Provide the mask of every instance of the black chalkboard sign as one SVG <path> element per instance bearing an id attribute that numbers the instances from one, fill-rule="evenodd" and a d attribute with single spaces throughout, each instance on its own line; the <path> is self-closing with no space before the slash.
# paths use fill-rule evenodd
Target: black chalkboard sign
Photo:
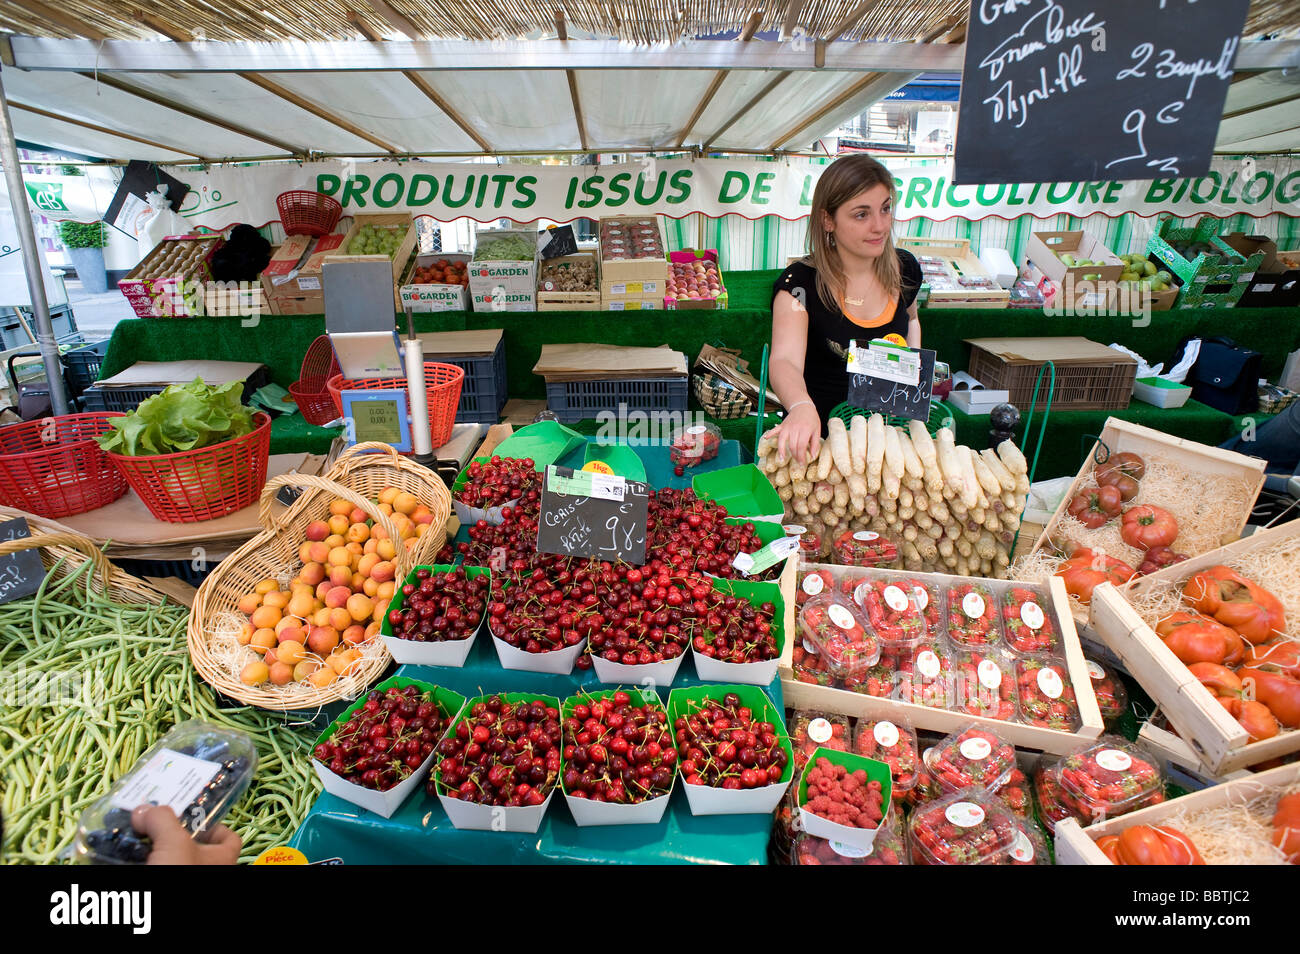
<path id="1" fill-rule="evenodd" d="M 552 465 L 547 469 L 541 502 L 537 547 L 538 551 L 574 557 L 592 557 L 610 561 L 619 560 L 637 565 L 646 563 L 646 527 L 650 489 L 648 484 L 600 474 Z"/>
<path id="2" fill-rule="evenodd" d="M 929 418 L 931 405 L 936 351 L 921 349 L 910 353 L 919 355 L 919 371 L 915 385 L 867 373 L 850 373 L 847 401 L 852 406 L 885 415 L 925 421 Z"/>
<path id="3" fill-rule="evenodd" d="M 1138 180 L 1197 176 L 1207 173 L 1250 0 L 972 0 L 959 109 L 954 181 L 960 184 Z"/>
<path id="4" fill-rule="evenodd" d="M 560 256 L 575 254 L 579 252 L 573 225 L 551 226 L 545 234 L 547 238 L 546 244 L 542 248 L 539 255 L 542 260 L 552 259 Z"/>
<path id="5" fill-rule="evenodd" d="M 43 581 L 46 573 L 38 550 L 32 549 L 0 557 L 0 605 L 35 594 Z M 25 518 L 20 517 L 0 523 L 0 542 L 31 537 L 29 526 Z"/>

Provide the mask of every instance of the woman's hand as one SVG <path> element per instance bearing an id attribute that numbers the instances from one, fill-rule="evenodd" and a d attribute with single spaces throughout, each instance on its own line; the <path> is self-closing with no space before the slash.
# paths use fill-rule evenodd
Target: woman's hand
<path id="1" fill-rule="evenodd" d="M 821 420 L 814 405 L 810 403 L 802 403 L 795 407 L 777 428 L 778 444 L 778 455 L 782 457 L 792 456 L 800 463 L 805 463 L 816 458 L 820 454 L 821 440 Z"/>
<path id="2" fill-rule="evenodd" d="M 211 830 L 207 843 L 197 841 L 179 822 L 170 807 L 139 806 L 133 811 L 132 824 L 137 831 L 151 838 L 153 848 L 147 860 L 150 865 L 232 865 L 237 864 L 242 844 L 238 835 L 224 825 L 218 825 Z"/>

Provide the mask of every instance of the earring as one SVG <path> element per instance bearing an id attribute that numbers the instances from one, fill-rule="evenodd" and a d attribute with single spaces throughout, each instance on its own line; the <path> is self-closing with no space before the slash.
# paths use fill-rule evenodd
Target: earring
<path id="1" fill-rule="evenodd" d="M 836 243 L 833 231 L 827 231 L 826 234 L 829 247 L 834 248 L 836 247 Z"/>

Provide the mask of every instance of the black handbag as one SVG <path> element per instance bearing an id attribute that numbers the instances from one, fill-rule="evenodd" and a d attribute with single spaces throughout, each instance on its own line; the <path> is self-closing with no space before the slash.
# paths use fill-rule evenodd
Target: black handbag
<path id="1" fill-rule="evenodd" d="M 1259 407 L 1257 387 L 1262 365 L 1262 353 L 1240 347 L 1231 338 L 1221 337 L 1202 338 L 1200 351 L 1196 362 L 1190 370 L 1186 383 L 1191 386 L 1193 399 L 1228 414 L 1237 415 L 1253 412 Z M 1185 342 L 1175 359 L 1183 353 Z"/>

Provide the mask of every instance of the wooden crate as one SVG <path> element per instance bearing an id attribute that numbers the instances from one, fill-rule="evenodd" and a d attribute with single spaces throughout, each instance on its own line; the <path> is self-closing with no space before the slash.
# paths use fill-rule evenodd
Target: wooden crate
<path id="1" fill-rule="evenodd" d="M 351 255 L 344 252 L 365 224 L 383 227 L 406 226 L 405 236 L 390 261 L 395 289 L 400 284 L 418 240 L 416 226 L 410 213 L 356 213 L 351 216 L 352 224 L 339 247 L 340 251 L 327 256 L 326 261 L 381 261 L 387 258 L 382 255 Z M 395 301 L 400 309 L 400 296 L 395 293 Z"/>
<path id="2" fill-rule="evenodd" d="M 1116 835 L 1127 828 L 1138 825 L 1157 825 L 1182 812 L 1211 810 L 1234 804 L 1240 804 L 1285 788 L 1300 780 L 1300 763 L 1280 767 L 1242 779 L 1237 779 L 1121 816 L 1084 828 L 1074 818 L 1067 818 L 1056 825 L 1054 839 L 1057 865 L 1112 865 L 1096 845 L 1096 841 L 1108 835 Z"/>
<path id="3" fill-rule="evenodd" d="M 630 283 L 657 282 L 655 290 L 662 297 L 668 273 L 667 244 L 658 216 L 653 214 L 602 217 L 598 224 L 598 235 L 602 233 L 606 225 L 615 225 L 626 228 L 641 227 L 653 227 L 656 231 L 659 247 L 664 253 L 664 258 L 610 259 L 607 254 L 609 250 L 600 242 L 600 270 L 602 283 Z M 625 291 L 612 294 L 629 294 L 639 298 L 641 292 Z M 609 293 L 602 286 L 602 295 Z"/>
<path id="4" fill-rule="evenodd" d="M 1237 769 L 1226 772 L 1218 772 L 1204 764 L 1187 742 L 1167 729 L 1156 726 L 1151 720 L 1144 723 L 1139 731 L 1138 740 L 1159 758 L 1166 775 L 1190 790 L 1198 790 L 1207 786 L 1220 784 L 1241 777 L 1250 777 L 1253 773 L 1246 769 Z"/>
<path id="5" fill-rule="evenodd" d="M 1107 583 L 1095 589 L 1091 609 L 1092 624 L 1105 643 L 1122 659 L 1126 668 L 1158 705 L 1194 752 L 1197 760 L 1216 776 L 1300 750 L 1300 730 L 1285 730 L 1271 739 L 1248 744 L 1246 732 L 1206 690 L 1132 606 L 1128 600 L 1149 593 L 1156 585 L 1179 584 L 1197 573 L 1223 563 L 1230 563 L 1242 554 L 1292 542 L 1300 548 L 1300 523 L 1294 521 L 1263 531 L 1119 588 Z M 1269 580 L 1258 580 L 1268 589 Z"/>
<path id="6" fill-rule="evenodd" d="M 583 310 L 599 310 L 601 302 L 600 279 L 598 256 L 593 252 L 579 252 L 579 253 L 541 261 L 538 265 L 538 283 L 536 299 L 536 311 Z M 588 260 L 596 267 L 596 287 L 589 291 L 557 291 L 544 289 L 541 274 L 545 266 L 551 263 L 577 262 Z"/>
<path id="7" fill-rule="evenodd" d="M 816 709 L 866 719 L 887 719 L 904 722 L 916 729 L 948 734 L 974 723 L 998 734 L 1016 747 L 1066 755 L 1102 734 L 1104 726 L 1069 609 L 1068 597 L 1061 579 L 1052 578 L 1048 583 L 1054 609 L 1061 625 L 1065 659 L 1077 701 L 1082 725 L 1073 733 L 987 718 L 890 699 L 874 697 L 844 689 L 809 684 L 795 679 L 792 666 L 793 639 L 788 639 L 779 666 L 784 702 L 789 709 Z M 905 576 L 929 582 L 943 589 L 972 579 L 947 575 L 909 572 Z M 837 581 L 847 574 L 870 574 L 871 570 L 824 564 L 804 564 L 803 569 L 827 569 Z M 787 632 L 794 633 L 795 584 L 792 576 L 787 596 Z M 998 596 L 1012 581 L 997 581 L 980 578 L 977 582 L 992 587 Z"/>
<path id="8" fill-rule="evenodd" d="M 1157 456 L 1184 465 L 1190 473 L 1211 474 L 1238 477 L 1250 483 L 1254 489 L 1248 505 L 1225 525 L 1222 544 L 1238 539 L 1250 515 L 1250 508 L 1264 482 L 1265 461 L 1183 439 L 1112 417 L 1107 419 L 1098 441 L 1087 456 L 1053 516 L 1033 545 L 1033 552 L 1052 546 L 1060 520 L 1067 512 L 1070 500 L 1085 487 L 1092 484 L 1092 474 L 1098 454 L 1126 452 L 1134 452 L 1144 457 Z M 1075 618 L 1079 623 L 1087 620 L 1087 608 L 1075 606 Z M 1157 580 L 1170 571 L 1166 570 L 1150 576 Z"/>
<path id="9" fill-rule="evenodd" d="M 941 259 L 945 264 L 952 278 L 987 279 L 995 287 L 956 287 L 949 289 L 937 289 L 932 286 L 926 303 L 926 308 L 979 308 L 1000 309 L 1009 307 L 1011 292 L 998 286 L 971 247 L 969 240 L 928 237 L 912 237 L 897 240 L 897 246 L 913 253 L 919 259 L 925 256 Z"/>

